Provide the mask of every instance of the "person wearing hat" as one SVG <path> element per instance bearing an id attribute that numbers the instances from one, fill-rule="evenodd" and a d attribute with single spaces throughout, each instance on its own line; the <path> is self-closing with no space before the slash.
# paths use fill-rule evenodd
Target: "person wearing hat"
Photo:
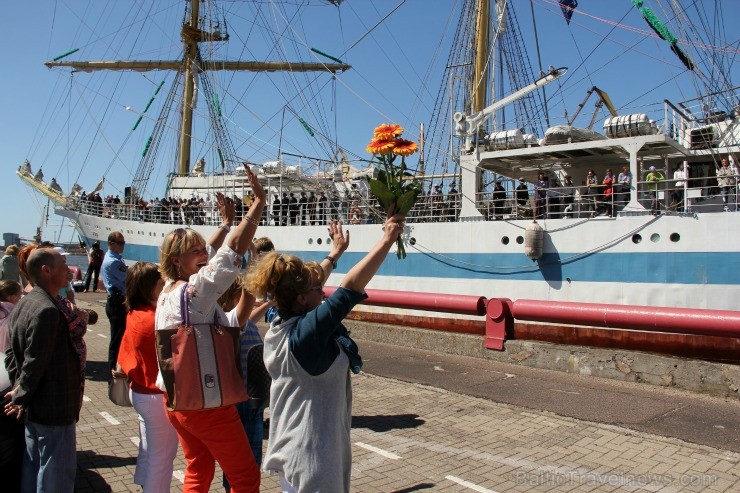
<path id="1" fill-rule="evenodd" d="M 494 220 L 502 220 L 505 213 L 505 204 L 507 197 L 506 189 L 504 188 L 500 179 L 497 179 L 493 191 L 493 204 Z"/>
<path id="2" fill-rule="evenodd" d="M 518 178 L 519 184 L 515 189 L 515 195 L 517 207 L 518 209 L 527 208 L 529 201 L 529 190 L 526 184 L 524 177 Z M 516 214 L 520 216 L 520 213 Z"/>
<path id="3" fill-rule="evenodd" d="M 652 213 L 656 215 L 660 213 L 660 206 L 658 198 L 658 192 L 659 182 L 664 181 L 665 177 L 660 171 L 656 170 L 655 166 L 650 166 L 648 170 L 649 171 L 646 177 L 647 185 L 651 199 L 651 207 Z"/>
<path id="4" fill-rule="evenodd" d="M 89 263 L 84 280 L 84 292 L 88 292 L 90 287 L 91 279 L 93 282 L 93 292 L 97 291 L 100 273 L 101 268 L 105 254 L 100 247 L 100 242 L 96 240 L 93 243 L 91 248 L 88 252 L 88 259 Z"/>

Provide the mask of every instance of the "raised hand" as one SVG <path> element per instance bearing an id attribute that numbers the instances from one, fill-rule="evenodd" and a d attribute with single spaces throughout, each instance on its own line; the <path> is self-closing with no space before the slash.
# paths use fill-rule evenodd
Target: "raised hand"
<path id="1" fill-rule="evenodd" d="M 266 199 L 266 194 L 262 186 L 257 177 L 251 170 L 248 166 L 245 166 L 246 170 L 246 174 L 248 181 L 253 193 L 255 200 L 259 200 L 264 203 Z"/>
<path id="2" fill-rule="evenodd" d="M 336 259 L 348 248 L 350 240 L 350 231 L 343 232 L 342 227 L 342 223 L 339 221 L 331 221 L 328 226 L 328 233 L 332 241 L 332 247 L 331 256 Z"/>
<path id="3" fill-rule="evenodd" d="M 235 206 L 233 200 L 224 196 L 222 193 L 218 192 L 216 194 L 216 201 L 217 207 L 225 224 L 230 226 L 233 224 L 235 216 Z"/>

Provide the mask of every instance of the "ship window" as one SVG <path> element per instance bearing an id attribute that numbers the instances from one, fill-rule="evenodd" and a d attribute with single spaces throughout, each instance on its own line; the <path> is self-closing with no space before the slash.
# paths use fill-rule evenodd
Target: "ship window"
<path id="1" fill-rule="evenodd" d="M 642 241 L 642 238 L 640 234 L 634 234 L 632 237 L 632 239 L 633 243 L 638 244 Z"/>
<path id="2" fill-rule="evenodd" d="M 322 239 L 320 238 L 316 240 L 317 244 L 320 245 L 322 244 Z"/>
<path id="3" fill-rule="evenodd" d="M 308 241 L 309 245 L 313 244 L 313 239 L 311 238 L 310 237 Z"/>
<path id="4" fill-rule="evenodd" d="M 677 233 L 672 233 L 670 236 L 670 241 L 675 242 L 681 241 L 680 240 L 680 235 Z"/>
<path id="5" fill-rule="evenodd" d="M 650 238 L 653 243 L 656 243 L 660 241 L 660 235 L 657 233 L 653 233 Z"/>
<path id="6" fill-rule="evenodd" d="M 414 244 L 415 246 L 416 241 L 417 240 L 413 237 L 412 236 L 409 240 L 409 244 L 413 246 Z"/>
<path id="7" fill-rule="evenodd" d="M 521 245 L 522 244 L 524 243 L 524 238 L 521 236 L 517 236 L 516 241 L 516 243 Z"/>
<path id="8" fill-rule="evenodd" d="M 325 241 L 325 242 L 327 245 L 331 244 L 331 238 L 327 238 Z"/>
<path id="9" fill-rule="evenodd" d="M 508 245 L 510 241 L 508 237 L 507 236 L 503 236 L 501 240 L 502 244 L 504 245 Z"/>

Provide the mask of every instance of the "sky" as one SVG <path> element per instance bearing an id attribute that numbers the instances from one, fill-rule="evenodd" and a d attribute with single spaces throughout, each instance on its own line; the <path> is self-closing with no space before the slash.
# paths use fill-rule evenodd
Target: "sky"
<path id="1" fill-rule="evenodd" d="M 159 96 L 138 133 L 129 130 L 159 82 L 173 80 L 162 72 L 107 77 L 102 83 L 88 74 L 75 74 L 72 83 L 67 71 L 46 69 L 43 62 L 78 46 L 81 51 L 68 59 L 142 59 L 171 58 L 180 49 L 178 24 L 182 16 L 182 0 L 115 0 L 41 0 L 33 2 L 5 1 L 5 73 L 0 82 L 3 111 L 0 126 L 4 162 L 0 172 L 5 213 L 0 220 L 0 232 L 15 232 L 28 239 L 43 222 L 45 240 L 74 241 L 77 237 L 70 228 L 61 228 L 61 218 L 53 215 L 44 223 L 43 209 L 46 202 L 18 179 L 14 171 L 27 158 L 35 171 L 42 165 L 47 182 L 55 176 L 66 192 L 76 180 L 89 191 L 105 175 L 108 183 L 103 193 L 120 193 L 132 176 L 163 97 Z M 403 123 L 410 138 L 418 137 L 417 124 L 428 120 L 442 80 L 442 73 L 457 19 L 452 15 L 464 0 L 346 0 L 339 8 L 317 0 L 306 0 L 310 5 L 291 33 L 310 46 L 339 57 L 354 67 L 334 81 L 336 99 L 323 102 L 337 111 L 321 122 L 307 109 L 301 115 L 318 131 L 335 134 L 344 147 L 361 157 L 373 127 L 384 122 Z M 629 0 L 581 0 L 570 25 L 565 22 L 555 0 L 533 0 L 543 66 L 570 67 L 561 84 L 552 84 L 551 116 L 563 120 L 565 107 L 571 114 L 593 84 L 607 91 L 615 105 L 639 109 L 646 101 L 681 100 L 692 96 L 690 79 L 664 41 L 656 39 Z M 230 107 L 224 102 L 239 155 L 255 163 L 274 158 L 283 113 L 269 106 L 268 90 L 285 90 L 264 76 L 250 76 L 237 83 L 231 74 L 218 73 L 215 80 L 217 91 L 238 101 Z M 239 45 L 259 22 L 243 6 L 248 3 L 232 0 L 222 4 L 231 26 L 232 45 L 219 58 L 276 58 L 258 51 L 256 38 L 249 38 L 246 54 Z M 534 45 L 529 0 L 508 0 L 516 5 L 524 42 Z M 703 39 L 722 38 L 738 51 L 738 32 L 729 25 L 722 27 L 710 20 Z M 307 138 L 299 125 L 287 125 L 283 142 L 285 150 L 298 149 Z M 311 98 L 331 98 L 331 78 L 325 77 L 312 86 L 324 91 L 301 96 L 307 99 L 293 106 L 309 108 Z M 722 1 L 722 19 L 740 19 L 740 0 Z M 114 101 L 103 96 L 113 83 L 126 87 L 128 95 Z M 668 1 L 646 0 L 661 19 L 671 15 L 662 8 Z M 204 145 L 194 144 L 193 160 L 212 157 Z M 327 150 L 313 141 L 306 143 L 312 156 Z M 689 36 L 675 24 L 670 24 L 681 41 Z M 140 21 L 146 16 L 155 21 L 145 29 Z M 530 46 L 530 58 L 536 67 L 537 52 Z M 737 83 L 739 70 L 732 65 L 732 77 Z M 295 81 L 275 76 L 287 87 Z M 83 90 L 94 95 L 85 99 L 78 96 Z M 387 15 L 384 23 L 369 31 Z M 162 184 L 165 174 L 155 176 Z M 291 49 L 307 51 L 303 45 Z M 263 8 L 272 2 L 262 0 Z M 699 4 L 715 5 L 711 0 Z"/>

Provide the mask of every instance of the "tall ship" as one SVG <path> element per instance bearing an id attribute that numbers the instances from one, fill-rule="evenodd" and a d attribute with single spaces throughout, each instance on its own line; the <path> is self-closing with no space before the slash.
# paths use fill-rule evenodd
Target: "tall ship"
<path id="1" fill-rule="evenodd" d="M 385 213 L 370 192 L 367 179 L 377 175 L 377 162 L 364 150 L 376 124 L 401 123 L 406 137 L 419 143 L 420 152 L 407 159 L 412 179 L 421 183 L 422 193 L 408 216 L 402 239 L 408 256 L 401 261 L 392 251 L 370 288 L 528 299 L 734 310 L 740 297 L 740 223 L 737 170 L 740 147 L 740 102 L 734 80 L 738 44 L 722 26 L 728 5 L 720 1 L 622 0 L 611 2 L 472 0 L 425 2 L 410 0 L 398 4 L 354 1 L 224 2 L 189 0 L 118 15 L 121 2 L 96 2 L 96 19 L 121 19 L 117 28 L 81 39 L 81 52 L 64 45 L 47 65 L 61 82 L 50 112 L 68 130 L 49 136 L 76 178 L 48 184 L 42 172 L 58 166 L 40 153 L 20 164 L 18 178 L 48 198 L 88 245 L 98 240 L 105 249 L 109 232 L 120 231 L 126 236 L 126 261 L 157 261 L 159 244 L 170 229 L 186 225 L 209 237 L 220 223 L 212 202 L 217 191 L 236 199 L 240 210 L 248 208 L 252 196 L 243 172 L 249 166 L 269 193 L 258 236 L 269 236 L 280 250 L 318 261 L 329 251 L 326 222 L 338 218 L 351 233 L 351 244 L 328 283 L 336 285 L 376 241 Z M 377 317 L 421 317 L 420 312 L 380 307 L 363 307 Z M 101 60 L 81 60 L 99 44 L 105 48 Z M 424 317 L 450 318 L 452 314 L 424 313 Z"/>

